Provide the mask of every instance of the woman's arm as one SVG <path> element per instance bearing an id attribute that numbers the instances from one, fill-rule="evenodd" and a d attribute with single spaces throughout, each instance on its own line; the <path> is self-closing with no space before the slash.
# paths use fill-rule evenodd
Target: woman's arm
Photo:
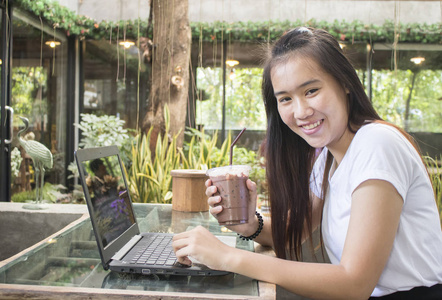
<path id="1" fill-rule="evenodd" d="M 273 243 L 271 227 L 271 219 L 263 217 L 264 221 L 263 229 L 256 239 L 254 241 L 264 246 L 269 246 L 273 248 Z M 322 200 L 311 193 L 312 209 L 312 231 L 318 228 L 321 221 L 323 204 Z M 255 233 L 258 226 L 258 222 L 257 218 L 254 214 L 253 216 L 249 221 L 247 227 L 241 227 L 231 226 L 228 228 L 244 236 L 249 236 Z M 248 184 L 249 189 L 252 193 L 251 198 L 255 190 L 256 192 L 256 186 L 251 180 Z M 305 227 L 306 229 L 304 233 L 303 241 L 306 241 L 310 236 L 311 234 L 308 230 L 306 225 Z"/>
<path id="2" fill-rule="evenodd" d="M 260 280 L 277 284 L 297 294 L 311 298 L 343 299 L 367 299 L 371 294 L 385 266 L 392 248 L 399 221 L 403 201 L 401 197 L 390 183 L 379 180 L 368 180 L 360 185 L 353 193 L 350 222 L 340 265 L 296 262 L 284 260 L 229 247 L 217 241 L 208 231 L 201 227 L 175 236 L 173 245 L 180 261 L 184 261 L 188 256 L 192 256 L 211 267 L 237 273 Z"/>

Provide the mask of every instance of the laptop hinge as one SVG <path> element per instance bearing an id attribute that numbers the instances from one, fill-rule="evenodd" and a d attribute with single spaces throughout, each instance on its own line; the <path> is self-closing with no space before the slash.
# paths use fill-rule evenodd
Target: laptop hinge
<path id="1" fill-rule="evenodd" d="M 115 253 L 111 259 L 114 260 L 121 260 L 126 254 L 142 237 L 141 235 L 135 235 L 135 236 L 131 238 L 131 240 L 124 245 L 119 251 Z"/>

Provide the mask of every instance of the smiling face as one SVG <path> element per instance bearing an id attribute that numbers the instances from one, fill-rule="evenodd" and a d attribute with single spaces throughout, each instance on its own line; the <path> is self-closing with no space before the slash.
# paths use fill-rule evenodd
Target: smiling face
<path id="1" fill-rule="evenodd" d="M 271 79 L 279 113 L 284 123 L 294 132 L 304 139 L 311 147 L 318 148 L 327 146 L 339 163 L 352 140 L 353 135 L 347 128 L 348 117 L 347 98 L 347 92 L 332 76 L 325 72 L 314 60 L 298 56 L 290 57 L 282 63 L 276 64 L 271 71 Z"/>

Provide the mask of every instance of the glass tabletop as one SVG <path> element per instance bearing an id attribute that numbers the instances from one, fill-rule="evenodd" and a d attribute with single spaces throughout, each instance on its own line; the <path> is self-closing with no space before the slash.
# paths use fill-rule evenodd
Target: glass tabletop
<path id="1" fill-rule="evenodd" d="M 54 238 L 0 268 L 0 283 L 11 284 L 76 287 L 111 289 L 140 290 L 162 292 L 178 292 L 203 293 L 258 296 L 258 282 L 250 278 L 236 274 L 206 277 L 202 276 L 153 275 L 124 274 L 103 270 L 89 217 Z M 194 213 L 173 211 L 171 205 L 153 204 L 134 204 L 135 214 L 141 231 L 176 233 L 188 230 L 199 225 L 207 228 L 216 235 L 228 235 L 235 236 L 235 234 L 218 225 L 216 219 L 207 212 L 200 212 Z M 237 247 L 253 252 L 253 242 L 237 239 Z"/>

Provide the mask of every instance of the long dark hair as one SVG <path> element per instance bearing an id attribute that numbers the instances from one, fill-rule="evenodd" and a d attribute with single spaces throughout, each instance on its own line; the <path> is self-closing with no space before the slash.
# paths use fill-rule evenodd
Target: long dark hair
<path id="1" fill-rule="evenodd" d="M 332 76 L 344 87 L 349 91 L 347 105 L 349 112 L 347 126 L 351 132 L 355 132 L 367 121 L 380 120 L 365 92 L 363 87 L 355 70 L 343 53 L 341 48 L 335 38 L 324 30 L 301 27 L 286 32 L 272 47 L 265 64 L 263 73 L 262 90 L 267 116 L 267 133 L 265 142 L 266 172 L 271 212 L 273 242 L 276 255 L 281 258 L 302 259 L 302 245 L 303 232 L 312 233 L 312 209 L 310 200 L 309 183 L 316 150 L 310 146 L 307 142 L 292 131 L 282 120 L 278 112 L 276 100 L 271 79 L 271 71 L 274 66 L 285 62 L 289 59 L 298 55 L 312 59 L 326 72 Z M 331 154 L 327 161 L 331 162 Z M 328 183 L 325 179 L 323 184 Z"/>

